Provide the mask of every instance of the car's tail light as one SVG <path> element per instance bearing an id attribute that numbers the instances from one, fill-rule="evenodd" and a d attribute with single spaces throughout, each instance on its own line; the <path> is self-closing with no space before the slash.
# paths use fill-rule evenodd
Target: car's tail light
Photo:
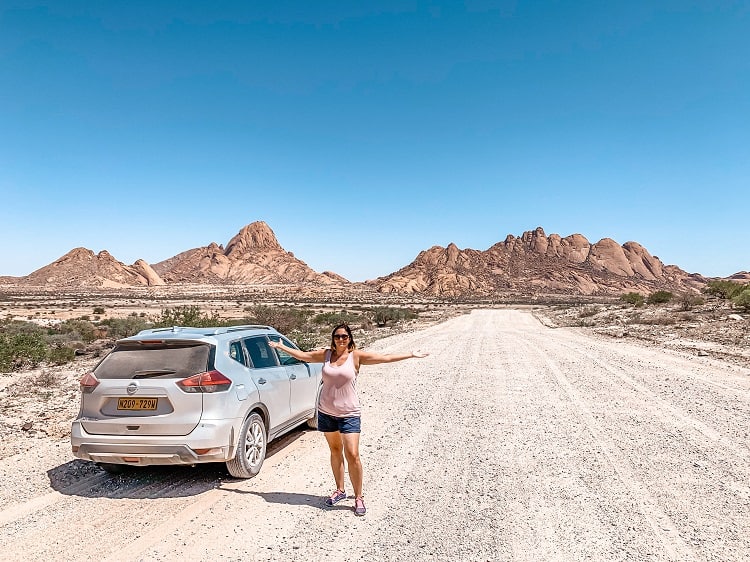
<path id="1" fill-rule="evenodd" d="M 176 384 L 185 392 L 190 393 L 210 393 L 228 390 L 233 382 L 217 370 L 213 370 L 206 372 L 197 374 L 177 382 Z"/>
<path id="2" fill-rule="evenodd" d="M 93 373 L 88 373 L 80 379 L 80 388 L 83 393 L 92 393 L 95 388 L 100 384 L 100 382 Z"/>

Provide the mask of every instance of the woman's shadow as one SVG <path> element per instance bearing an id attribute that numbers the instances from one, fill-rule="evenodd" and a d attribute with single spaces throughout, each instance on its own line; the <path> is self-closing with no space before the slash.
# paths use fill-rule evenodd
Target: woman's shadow
<path id="1" fill-rule="evenodd" d="M 262 498 L 265 502 L 269 503 L 299 506 L 308 506 L 315 509 L 332 510 L 351 510 L 352 506 L 343 505 L 339 504 L 331 507 L 325 505 L 325 498 L 321 496 L 303 493 L 281 492 L 259 492 L 259 491 L 230 488 L 219 488 L 239 494 L 247 494 L 256 496 Z"/>

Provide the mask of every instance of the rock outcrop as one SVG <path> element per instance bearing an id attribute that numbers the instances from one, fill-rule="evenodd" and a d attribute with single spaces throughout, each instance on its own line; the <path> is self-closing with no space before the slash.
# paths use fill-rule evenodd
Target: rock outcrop
<path id="1" fill-rule="evenodd" d="M 46 266 L 39 269 L 24 277 L 19 278 L 20 284 L 44 286 L 118 288 L 136 286 L 148 286 L 163 285 L 164 281 L 159 276 L 145 261 L 139 260 L 133 265 L 129 266 L 115 259 L 108 251 L 104 250 L 96 254 L 91 250 L 79 247 L 72 250 L 57 260 Z"/>
<path id="2" fill-rule="evenodd" d="M 271 229 L 265 222 L 259 221 L 246 226 L 230 240 L 226 248 L 213 242 L 205 247 L 189 250 L 152 266 L 156 273 L 169 283 L 243 284 L 318 284 L 323 285 L 348 284 L 347 280 L 340 276 L 329 272 L 321 274 L 316 272 L 280 245 Z"/>
<path id="3" fill-rule="evenodd" d="M 527 295 L 545 293 L 591 295 L 619 294 L 629 291 L 651 292 L 656 290 L 687 291 L 696 290 L 706 282 L 700 275 L 690 275 L 676 266 L 666 266 L 637 242 L 628 242 L 621 246 L 611 238 L 605 238 L 592 245 L 581 233 L 563 237 L 556 234 L 546 235 L 540 226 L 517 237 L 511 235 L 484 251 L 469 249 L 461 250 L 451 243 L 447 248 L 436 246 L 420 253 L 412 263 L 390 275 L 368 282 L 376 290 L 383 293 L 418 294 L 448 297 L 487 297 L 506 294 Z"/>
<path id="4" fill-rule="evenodd" d="M 699 290 L 708 280 L 698 274 L 689 274 L 674 265 L 665 265 L 637 242 L 629 241 L 622 245 L 607 237 L 593 244 L 580 234 L 547 236 L 541 226 L 518 237 L 510 235 L 486 250 L 461 249 L 451 242 L 447 247 L 435 246 L 421 252 L 412 263 L 389 275 L 354 286 L 341 276 L 329 271 L 318 273 L 281 246 L 271 228 L 264 222 L 254 222 L 242 228 L 225 246 L 215 243 L 185 251 L 151 266 L 142 259 L 129 266 L 118 261 L 105 250 L 97 254 L 85 248 L 76 248 L 56 261 L 24 277 L 0 277 L 1 283 L 69 287 L 91 287 L 110 288 L 175 284 L 237 285 L 244 284 L 320 287 L 371 289 L 387 294 L 418 295 L 454 298 L 500 298 L 507 295 L 526 296 L 545 294 L 589 295 L 617 295 L 630 291 L 648 293 L 658 290 L 677 292 Z M 742 271 L 732 276 L 735 281 L 750 281 L 750 273 Z"/>

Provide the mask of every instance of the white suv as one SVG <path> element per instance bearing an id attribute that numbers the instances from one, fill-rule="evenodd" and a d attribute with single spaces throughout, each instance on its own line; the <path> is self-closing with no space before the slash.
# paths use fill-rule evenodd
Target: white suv
<path id="1" fill-rule="evenodd" d="M 236 326 L 215 328 L 178 327 L 146 330 L 134 336 L 117 341 L 113 350 L 88 374 L 81 379 L 81 405 L 79 415 L 72 423 L 71 440 L 73 454 L 79 458 L 99 463 L 106 471 L 119 472 L 126 465 L 136 466 L 225 462 L 231 476 L 249 478 L 258 474 L 264 461 L 267 443 L 304 422 L 315 428 L 317 401 L 321 379 L 321 364 L 307 364 L 269 346 L 267 342 L 281 340 L 286 346 L 296 348 L 293 343 L 269 326 Z"/>

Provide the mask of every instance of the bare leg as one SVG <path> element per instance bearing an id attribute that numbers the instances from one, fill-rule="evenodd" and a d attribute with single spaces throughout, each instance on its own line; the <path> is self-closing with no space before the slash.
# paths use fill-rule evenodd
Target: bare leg
<path id="1" fill-rule="evenodd" d="M 345 490 L 344 485 L 344 477 L 345 473 L 343 449 L 344 445 L 341 432 L 336 431 L 334 432 L 323 432 L 330 450 L 330 462 L 336 484 L 338 490 Z"/>
<path id="2" fill-rule="evenodd" d="M 349 476 L 353 486 L 355 497 L 361 497 L 363 489 L 363 471 L 359 451 L 359 447 L 360 433 L 348 433 L 346 434 L 341 434 L 343 441 L 344 449 L 349 471 Z"/>

